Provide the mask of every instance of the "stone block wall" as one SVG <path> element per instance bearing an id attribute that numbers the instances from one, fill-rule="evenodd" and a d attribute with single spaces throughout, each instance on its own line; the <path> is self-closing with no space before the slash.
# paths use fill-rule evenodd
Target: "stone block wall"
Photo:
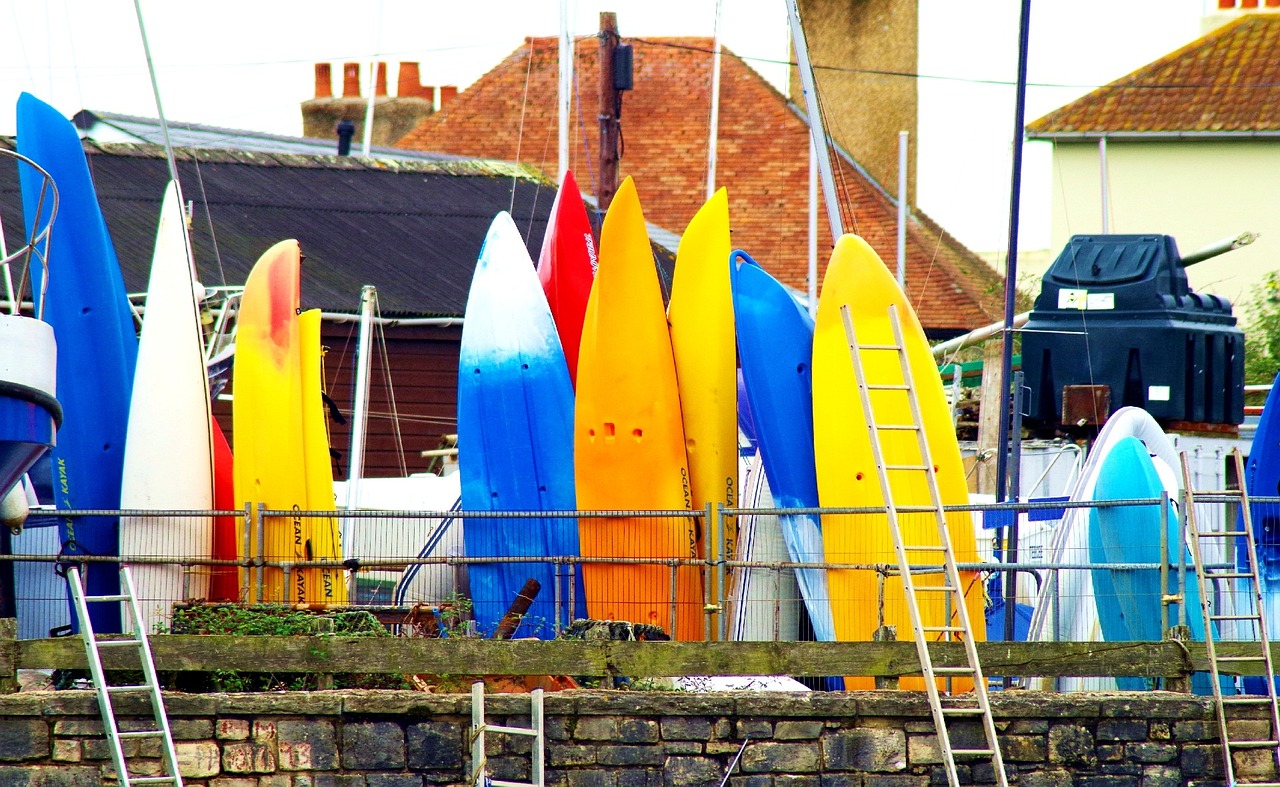
<path id="1" fill-rule="evenodd" d="M 740 787 L 919 787 L 946 784 L 937 740 L 923 695 L 909 692 L 718 694 L 574 691 L 546 695 L 547 784 L 571 787 L 655 787 L 671 785 L 718 785 L 739 751 L 742 756 L 728 784 Z M 470 767 L 470 699 L 468 695 L 339 691 L 277 694 L 167 695 L 166 700 L 185 783 L 193 787 L 426 787 L 467 783 Z M 1223 785 L 1221 754 L 1211 704 L 1204 699 L 1169 693 L 1063 695 L 1013 691 L 992 698 L 1010 781 L 1024 787 L 1166 787 Z M 116 783 L 93 695 L 87 691 L 25 693 L 0 697 L 0 784 L 4 787 L 88 787 Z M 530 779 L 530 738 L 491 735 L 486 752 L 491 777 L 506 780 Z M 528 695 L 489 695 L 485 712 L 489 723 L 528 726 Z M 1240 780 L 1275 780 L 1269 751 L 1236 755 Z M 126 751 L 140 773 L 160 773 L 158 741 L 127 740 Z M 977 721 L 952 729 L 955 745 L 974 747 L 983 742 Z M 962 778 L 975 785 L 994 782 L 989 763 L 961 765 Z M 142 729 L 144 705 L 123 703 L 123 729 Z M 1260 713 L 1235 724 L 1260 727 L 1255 738 L 1264 736 L 1268 724 Z"/>

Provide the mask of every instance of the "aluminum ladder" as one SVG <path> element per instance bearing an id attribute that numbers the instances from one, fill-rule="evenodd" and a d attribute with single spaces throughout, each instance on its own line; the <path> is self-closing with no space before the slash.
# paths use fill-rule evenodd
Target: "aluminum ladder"
<path id="1" fill-rule="evenodd" d="M 1280 716 L 1275 685 L 1275 676 L 1263 606 L 1252 520 L 1248 498 L 1244 461 L 1239 449 L 1232 451 L 1240 489 L 1224 491 L 1194 491 L 1187 453 L 1181 453 L 1187 528 L 1190 535 L 1192 561 L 1198 585 L 1208 659 L 1227 785 L 1280 785 L 1280 740 Z M 1261 664 L 1267 695 L 1223 696 L 1219 670 L 1221 664 Z M 1233 538 L 1243 542 L 1247 551 L 1248 570 L 1241 571 L 1234 567 L 1223 570 L 1206 570 L 1201 544 L 1212 539 L 1221 540 L 1224 555 Z M 1269 748 L 1277 775 L 1268 781 L 1238 781 L 1234 753 Z M 1232 726 L 1231 709 L 1265 706 L 1271 727 L 1270 740 L 1259 740 L 1242 736 Z M 1195 509 L 1197 503 L 1238 503 L 1243 529 L 1236 529 L 1236 521 L 1223 518 L 1222 529 L 1202 528 Z M 1251 624 L 1259 639 L 1240 643 L 1232 649 L 1240 655 L 1219 655 L 1214 625 L 1233 620 L 1242 630 Z M 1218 614 L 1210 605 L 1215 594 L 1231 594 L 1242 580 L 1248 582 L 1248 608 L 1234 610 L 1234 614 Z"/>
<path id="2" fill-rule="evenodd" d="M 472 684 L 472 724 L 470 737 L 471 749 L 471 774 L 468 784 L 474 787 L 545 787 L 545 741 L 543 699 L 543 689 L 537 688 L 531 691 L 530 728 L 515 727 L 487 724 L 485 720 L 484 682 L 478 681 Z M 531 782 L 504 781 L 490 778 L 487 773 L 486 734 L 491 733 L 533 737 L 532 749 Z"/>
<path id="3" fill-rule="evenodd" d="M 118 595 L 92 596 L 85 593 L 79 567 L 71 564 L 67 569 L 67 577 L 98 703 L 112 759 L 118 775 L 120 787 L 160 784 L 182 787 L 174 744 L 136 594 L 128 566 L 121 564 L 120 575 L 122 592 Z M 89 612 L 89 604 L 126 602 L 132 619 L 132 631 L 126 639 L 100 639 L 94 633 Z M 138 653 L 144 683 L 136 685 L 108 685 L 101 658 L 101 649 L 126 648 Z M 161 742 L 163 764 L 168 768 L 168 775 L 130 775 L 123 745 L 129 739 L 155 739 Z M 120 731 L 117 722 L 112 697 L 118 694 L 146 694 L 150 700 L 155 726 L 150 730 Z"/>
<path id="4" fill-rule="evenodd" d="M 949 785 L 960 785 L 956 756 L 989 758 L 999 787 L 1007 787 L 1008 780 L 988 699 L 987 687 L 971 632 L 970 620 L 930 451 L 896 306 L 889 306 L 888 317 L 893 337 L 893 344 L 859 344 L 847 304 L 840 308 L 873 455 L 892 537 L 919 660 Z M 907 474 L 924 474 L 930 494 L 930 506 L 911 509 L 911 513 L 931 513 L 937 525 L 938 544 L 904 544 L 890 482 L 891 473 L 895 478 Z M 914 432 L 920 464 L 889 464 L 884 460 L 880 432 Z M 905 424 L 879 423 L 872 408 L 871 393 L 877 391 L 905 393 L 912 421 Z M 970 719 L 979 716 L 987 743 L 984 749 L 954 749 L 948 722 L 953 719 Z M 957 637 L 963 643 L 967 661 L 966 666 L 934 667 L 929 650 L 929 637 L 939 635 L 947 642 Z M 909 556 L 925 552 L 942 556 L 944 569 L 942 585 L 917 586 L 912 576 L 923 571 L 912 567 Z M 888 381 L 868 381 L 862 355 L 870 353 L 894 353 L 898 362 L 899 378 Z M 917 593 L 944 593 L 953 617 L 942 625 L 928 625 L 922 620 Z M 969 677 L 973 682 L 973 695 L 962 699 L 955 697 L 944 707 L 935 678 Z M 937 574 L 936 565 L 924 570 Z"/>

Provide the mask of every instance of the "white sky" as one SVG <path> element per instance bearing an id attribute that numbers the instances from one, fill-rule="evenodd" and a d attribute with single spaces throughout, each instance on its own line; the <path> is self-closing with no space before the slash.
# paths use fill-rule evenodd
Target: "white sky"
<path id="1" fill-rule="evenodd" d="M 518 46 L 525 35 L 555 35 L 559 24 L 559 0 L 473 0 L 447 3 L 424 0 L 223 0 L 216 2 L 141 0 L 166 116 L 170 119 L 289 134 L 301 133 L 300 102 L 313 96 L 313 63 L 370 60 L 375 53 L 390 61 L 420 61 L 424 83 L 468 85 Z M 920 0 L 918 199 L 919 205 L 976 252 L 1006 247 L 1019 0 Z M 128 0 L 0 0 L 0 134 L 13 134 L 16 95 L 26 89 L 70 115 L 82 108 L 155 116 L 156 110 L 133 3 Z M 1199 36 L 1201 14 L 1215 0 L 1033 0 L 1029 81 L 1066 87 L 1031 87 L 1027 100 L 1028 121 Z M 594 32 L 600 10 L 617 11 L 622 36 L 712 35 L 716 0 L 571 0 L 574 34 Z M 784 0 L 723 0 L 722 39 L 739 56 L 784 61 L 789 42 Z M 1021 241 L 1023 249 L 1046 248 L 1049 235 L 1049 152 L 1045 144 L 1030 144 L 1026 151 Z M 780 84 L 786 71 L 781 66 L 752 62 L 768 78 Z"/>

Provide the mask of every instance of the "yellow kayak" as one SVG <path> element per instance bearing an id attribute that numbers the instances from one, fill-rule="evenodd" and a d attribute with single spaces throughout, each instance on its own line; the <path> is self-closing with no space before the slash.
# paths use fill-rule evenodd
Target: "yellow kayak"
<path id="1" fill-rule="evenodd" d="M 880 507 L 884 504 L 839 307 L 848 304 L 860 344 L 893 344 L 887 309 L 896 304 L 943 505 L 965 505 L 969 499 L 959 449 L 941 381 L 920 323 L 898 285 L 873 249 L 861 237 L 846 234 L 836 245 L 824 278 L 816 321 L 813 355 L 814 442 L 820 504 L 824 507 Z M 825 515 L 822 522 L 826 559 L 829 563 L 896 564 L 896 557 L 885 514 Z M 869 641 L 881 618 L 878 573 L 871 570 L 838 569 L 827 572 L 837 639 L 841 641 Z M 900 579 L 891 576 L 884 581 L 883 623 L 897 628 L 898 639 L 911 639 L 912 632 Z M 928 486 L 923 473 L 896 473 L 891 481 L 894 501 L 898 507 L 930 505 Z M 872 391 L 872 407 L 880 424 L 911 424 L 906 394 L 899 391 Z M 913 432 L 880 432 L 885 461 L 891 464 L 919 464 L 919 454 Z M 966 512 L 947 516 L 956 562 L 978 561 L 971 519 Z M 985 640 L 982 582 L 976 572 L 961 573 L 973 636 Z M 905 544 L 939 544 L 933 514 L 899 514 Z M 902 378 L 895 353 L 875 352 L 863 354 L 868 381 L 901 384 Z M 945 625 L 945 593 L 920 592 L 918 596 L 924 625 Z M 847 689 L 873 689 L 871 678 L 847 677 Z M 941 584 L 941 573 L 913 578 L 917 586 Z M 912 564 L 942 563 L 939 557 L 916 552 Z M 951 682 L 954 692 L 967 690 L 959 680 Z M 924 688 L 919 678 L 913 687 Z"/>
<path id="2" fill-rule="evenodd" d="M 299 315 L 301 351 L 301 410 L 306 470 L 307 500 L 306 509 L 313 511 L 329 511 L 335 508 L 333 479 L 327 418 L 323 400 L 323 364 L 324 348 L 321 342 L 321 313 L 319 309 L 310 309 Z M 332 559 L 336 564 L 341 562 L 340 536 L 337 518 L 305 518 L 307 553 L 315 560 Z M 306 600 L 318 603 L 346 603 L 347 591 L 342 568 L 306 569 Z"/>
<path id="3" fill-rule="evenodd" d="M 633 183 L 629 177 L 621 185 L 606 216 L 602 230 L 598 271 L 588 302 L 579 357 L 574 431 L 576 499 L 580 510 L 688 510 L 692 505 L 674 363 L 661 293 L 640 203 Z M 698 565 L 678 569 L 674 600 L 670 567 L 663 565 L 588 563 L 582 567 L 590 617 L 656 625 L 671 633 L 673 601 L 676 608 L 676 638 L 701 639 L 704 631 L 702 573 Z M 590 558 L 697 558 L 697 536 L 693 517 L 630 517 L 622 518 L 582 518 L 579 523 L 581 554 Z"/>
<path id="4" fill-rule="evenodd" d="M 738 497 L 737 363 L 729 259 L 731 248 L 727 192 L 722 187 L 708 200 L 689 223 L 679 245 L 667 314 L 675 363 L 694 510 L 705 510 L 708 503 L 734 507 Z M 725 556 L 735 555 L 736 525 L 727 519 L 724 523 Z M 699 555 L 705 557 L 717 534 L 704 531 L 699 542 Z M 718 598 L 717 588 L 712 584 L 712 598 Z M 714 574 L 707 581 L 716 582 Z"/>

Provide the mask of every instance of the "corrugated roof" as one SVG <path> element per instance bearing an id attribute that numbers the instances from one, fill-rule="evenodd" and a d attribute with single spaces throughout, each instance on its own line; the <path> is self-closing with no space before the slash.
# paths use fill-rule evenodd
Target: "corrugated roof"
<path id="1" fill-rule="evenodd" d="M 243 151 L 182 149 L 176 151 L 185 198 L 194 205 L 192 239 L 198 270 L 204 285 L 242 285 L 256 259 L 271 245 L 286 238 L 298 238 L 306 258 L 303 269 L 303 304 L 331 311 L 356 312 L 362 284 L 375 284 L 384 316 L 462 316 L 474 266 L 490 222 L 497 211 L 510 210 L 535 257 L 541 246 L 555 187 L 530 168 L 497 161 L 381 161 L 351 157 L 274 154 Z M 146 290 L 162 194 L 169 177 L 163 150 L 153 145 L 85 143 L 97 191 L 130 293 Z M 16 166 L 0 168 L 0 209 L 10 250 L 21 244 L 21 199 Z M 0 143 L 13 150 L 13 138 L 0 138 Z"/>
<path id="2" fill-rule="evenodd" d="M 808 127 L 801 113 L 746 64 L 726 50 L 722 63 L 717 179 L 729 189 L 734 244 L 746 250 L 785 283 L 802 290 L 806 288 L 808 232 Z M 705 199 L 713 41 L 706 38 L 627 39 L 634 47 L 634 90 L 624 94 L 621 118 L 624 149 L 620 172 L 635 177 L 648 220 L 674 230 L 682 230 Z M 546 172 L 556 172 L 557 39 L 533 37 L 441 110 L 426 119 L 399 144 L 417 149 L 524 161 Z M 916 210 L 908 227 L 907 291 L 925 327 L 942 337 L 992 322 L 1001 316 L 1002 279 L 983 261 Z M 838 188 L 846 195 L 845 228 L 864 236 L 891 266 L 896 258 L 896 205 L 893 199 L 850 160 L 837 157 Z M 598 79 L 598 41 L 593 37 L 577 41 L 575 66 L 581 104 L 572 115 L 572 166 L 585 190 L 594 192 L 598 131 L 595 90 Z M 819 249 L 831 249 L 824 213 Z"/>
<path id="3" fill-rule="evenodd" d="M 171 144 L 176 147 L 211 149 L 230 149 L 248 151 L 310 155 L 331 155 L 337 152 L 337 140 L 297 137 L 172 120 L 167 122 Z M 84 136 L 98 142 L 131 142 L 164 145 L 164 134 L 159 119 L 97 110 L 81 110 L 71 119 Z M 400 160 L 445 160 L 462 158 L 458 156 L 372 145 L 369 152 L 373 158 Z"/>
<path id="4" fill-rule="evenodd" d="M 1251 12 L 1144 67 L 1026 125 L 1029 138 L 1047 138 L 1095 134 L 1261 135 L 1280 131 L 1280 14 Z"/>

